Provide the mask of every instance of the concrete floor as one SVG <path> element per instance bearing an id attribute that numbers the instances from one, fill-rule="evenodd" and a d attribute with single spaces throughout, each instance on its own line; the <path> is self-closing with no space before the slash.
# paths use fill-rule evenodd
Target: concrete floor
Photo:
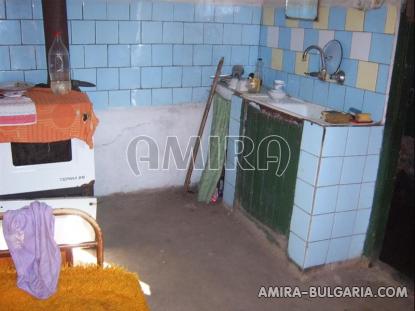
<path id="1" fill-rule="evenodd" d="M 260 286 L 299 286 L 303 289 L 310 285 L 355 286 L 402 286 L 402 282 L 389 267 L 377 266 L 369 269 L 361 262 L 329 266 L 302 273 L 288 259 L 284 250 L 279 247 L 260 229 L 239 212 L 232 213 L 221 205 L 208 206 L 196 202 L 195 195 L 182 193 L 181 189 L 168 189 L 156 191 L 115 195 L 99 198 L 98 220 L 104 231 L 106 261 L 122 265 L 139 274 L 141 280 L 151 286 L 151 293 L 148 300 L 152 311 L 248 311 L 305 310 L 414 310 L 413 285 L 409 290 L 409 299 L 314 299 L 306 298 L 298 299 L 258 298 Z"/>

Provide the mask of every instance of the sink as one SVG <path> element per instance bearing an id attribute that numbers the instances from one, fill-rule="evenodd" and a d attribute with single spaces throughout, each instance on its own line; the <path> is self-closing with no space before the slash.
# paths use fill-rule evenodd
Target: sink
<path id="1" fill-rule="evenodd" d="M 323 111 L 327 109 L 326 107 L 306 102 L 299 103 L 291 102 L 293 103 L 281 102 L 272 102 L 271 104 L 276 107 L 289 112 L 296 114 L 305 118 L 315 119 L 319 120 Z"/>
<path id="2" fill-rule="evenodd" d="M 269 97 L 267 101 L 268 104 L 280 110 L 288 112 L 299 116 L 303 118 L 309 119 L 320 120 L 321 112 L 327 109 L 326 107 L 311 103 L 303 101 L 299 99 L 287 96 L 281 99 L 275 100 Z"/>
<path id="3" fill-rule="evenodd" d="M 258 94 L 251 94 L 249 93 L 244 95 L 245 98 L 252 101 L 263 105 L 295 116 L 304 119 L 313 120 L 317 122 L 322 122 L 321 117 L 321 113 L 328 109 L 326 107 L 301 100 L 293 97 L 287 96 L 283 98 L 279 99 L 273 99 L 267 94 L 262 93 Z"/>

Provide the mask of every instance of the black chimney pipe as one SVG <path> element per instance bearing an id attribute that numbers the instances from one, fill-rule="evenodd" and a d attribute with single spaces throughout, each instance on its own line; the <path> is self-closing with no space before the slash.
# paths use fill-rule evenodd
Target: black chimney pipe
<path id="1" fill-rule="evenodd" d="M 46 58 L 46 63 L 48 67 L 47 55 L 51 45 L 54 39 L 54 35 L 57 31 L 61 33 L 62 40 L 69 51 L 68 29 L 67 18 L 66 0 L 42 0 L 43 21 L 44 25 L 45 40 Z M 50 77 L 48 73 L 48 86 L 50 83 Z"/>

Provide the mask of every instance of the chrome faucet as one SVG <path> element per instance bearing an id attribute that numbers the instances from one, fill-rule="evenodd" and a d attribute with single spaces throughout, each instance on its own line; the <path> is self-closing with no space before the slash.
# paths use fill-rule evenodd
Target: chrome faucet
<path id="1" fill-rule="evenodd" d="M 314 49 L 318 51 L 320 55 L 320 60 L 321 60 L 319 72 L 305 72 L 306 75 L 315 76 L 316 76 L 322 81 L 326 80 L 326 76 L 327 72 L 325 58 L 324 52 L 319 46 L 315 45 L 311 45 L 305 49 L 302 56 L 302 60 L 305 61 L 309 52 L 309 51 Z"/>

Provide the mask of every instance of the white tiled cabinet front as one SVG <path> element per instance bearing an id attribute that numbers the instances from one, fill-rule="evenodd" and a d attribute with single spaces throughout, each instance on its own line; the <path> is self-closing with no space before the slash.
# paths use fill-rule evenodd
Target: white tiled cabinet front
<path id="1" fill-rule="evenodd" d="M 240 126 L 240 122 L 242 103 L 242 98 L 234 95 L 231 100 L 231 110 L 229 126 L 229 130 L 227 146 L 227 155 L 225 167 L 226 168 L 225 175 L 224 191 L 223 196 L 223 200 L 225 204 L 231 207 L 233 206 L 235 190 L 236 181 L 237 165 L 237 150 L 238 144 L 236 140 L 239 136 Z"/>
<path id="2" fill-rule="evenodd" d="M 291 221 L 288 251 L 289 257 L 302 268 L 310 267 L 359 257 L 362 253 L 368 227 L 373 199 L 383 133 L 383 126 L 356 126 L 352 127 L 334 126 L 326 127 L 306 121 L 303 130 L 300 159 L 295 193 L 294 206 Z"/>

